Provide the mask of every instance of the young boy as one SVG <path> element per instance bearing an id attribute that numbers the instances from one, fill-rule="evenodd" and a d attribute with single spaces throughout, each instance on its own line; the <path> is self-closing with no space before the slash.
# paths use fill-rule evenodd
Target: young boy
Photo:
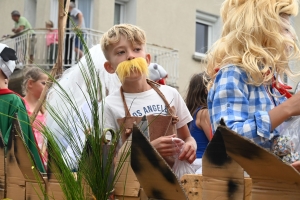
<path id="1" fill-rule="evenodd" d="M 5 145 L 8 143 L 9 138 L 12 127 L 12 123 L 16 113 L 23 133 L 24 141 L 32 154 L 38 169 L 42 172 L 46 172 L 45 171 L 35 140 L 27 113 L 24 103 L 21 98 L 12 91 L 8 89 L 8 79 L 14 70 L 16 66 L 15 62 L 17 58 L 14 50 L 10 48 L 6 45 L 0 43 L 0 129 Z"/>
<path id="2" fill-rule="evenodd" d="M 146 52 L 146 39 L 144 31 L 136 26 L 128 24 L 121 24 L 114 26 L 104 34 L 101 40 L 101 46 L 104 54 L 107 60 L 104 65 L 105 68 L 108 73 L 114 73 L 116 72 L 122 84 L 120 90 L 111 94 L 105 98 L 104 109 L 104 128 L 111 128 L 115 130 L 121 130 L 122 126 L 121 122 L 129 117 L 135 118 L 140 118 L 145 115 L 150 116 L 165 115 L 172 115 L 172 122 L 179 118 L 179 120 L 176 124 L 175 134 L 170 135 L 162 134 L 151 142 L 151 126 L 149 133 L 151 143 L 164 158 L 174 155 L 177 151 L 176 145 L 183 146 L 182 142 L 173 139 L 176 135 L 184 141 L 184 148 L 179 156 L 179 160 L 187 160 L 190 164 L 195 160 L 196 156 L 195 152 L 196 148 L 196 143 L 193 137 L 191 137 L 187 124 L 192 118 L 182 98 L 176 89 L 170 87 L 165 85 L 157 86 L 147 80 L 148 71 L 148 67 L 151 57 Z M 170 107 L 175 107 L 176 111 L 172 113 Z M 124 66 L 129 64 L 130 68 L 126 69 Z M 161 128 L 169 124 L 160 124 Z M 127 128 L 133 126 L 132 121 Z M 128 134 L 128 128 L 123 134 Z M 177 143 L 174 145 L 174 141 Z"/>

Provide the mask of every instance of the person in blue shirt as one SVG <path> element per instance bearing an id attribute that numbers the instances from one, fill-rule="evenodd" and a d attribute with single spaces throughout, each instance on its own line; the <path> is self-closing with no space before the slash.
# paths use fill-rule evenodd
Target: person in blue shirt
<path id="1" fill-rule="evenodd" d="M 288 94 L 277 80 L 285 74 L 289 75 L 293 74 L 289 68 L 289 63 L 291 59 L 300 60 L 300 52 L 297 45 L 298 41 L 294 30 L 290 23 L 290 16 L 294 16 L 298 14 L 298 2 L 295 0 L 280 0 L 276 1 L 266 0 L 249 1 L 239 0 L 234 1 L 230 0 L 225 0 L 221 9 L 221 15 L 223 19 L 223 26 L 221 38 L 216 42 L 208 53 L 207 58 L 207 71 L 212 80 L 209 85 L 208 106 L 213 133 L 216 129 L 222 117 L 227 126 L 234 131 L 263 147 L 270 150 L 273 138 L 279 135 L 284 126 L 286 120 L 293 116 L 300 115 L 300 109 L 299 105 L 300 97 L 300 92 L 287 99 Z"/>
<path id="2" fill-rule="evenodd" d="M 211 128 L 208 110 L 207 107 L 207 88 L 206 88 L 209 78 L 205 72 L 193 75 L 190 81 L 185 101 L 188 108 L 193 119 L 189 124 L 189 129 L 191 134 L 194 138 L 196 140 L 197 146 L 196 154 L 197 158 L 194 162 L 193 165 L 197 173 L 202 173 L 202 157 L 207 146 L 211 138 L 210 136 L 211 132 Z"/>

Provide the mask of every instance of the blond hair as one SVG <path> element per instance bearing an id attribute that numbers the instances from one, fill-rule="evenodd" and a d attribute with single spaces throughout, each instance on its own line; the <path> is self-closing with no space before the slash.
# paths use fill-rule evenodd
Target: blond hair
<path id="1" fill-rule="evenodd" d="M 27 85 L 29 79 L 30 81 L 30 79 L 34 81 L 35 82 L 39 80 L 44 73 L 45 75 L 45 73 L 41 68 L 37 67 L 30 67 L 26 72 L 23 79 L 22 87 L 22 91 L 23 95 L 26 95 L 27 93 Z M 44 105 L 43 105 L 40 110 L 43 115 L 45 113 L 45 109 Z"/>
<path id="2" fill-rule="evenodd" d="M 223 66 L 230 64 L 236 65 L 246 72 L 248 77 L 247 83 L 258 86 L 262 84 L 267 83 L 271 80 L 275 73 L 281 76 L 285 73 L 291 75 L 292 73 L 288 66 L 289 59 L 300 59 L 300 52 L 297 44 L 297 37 L 293 28 L 282 15 L 298 15 L 298 2 L 295 0 L 225 0 L 221 9 L 221 15 L 224 23 L 221 38 L 216 42 L 208 53 L 207 58 L 207 71 L 211 79 L 209 86 L 210 88 L 215 78 L 217 71 Z M 293 36 L 293 40 L 283 35 L 284 28 L 287 29 Z M 288 47 L 293 47 L 292 51 L 288 51 Z"/>
<path id="3" fill-rule="evenodd" d="M 109 46 L 118 43 L 120 40 L 121 36 L 123 36 L 133 44 L 136 43 L 140 45 L 146 43 L 146 36 L 144 31 L 138 27 L 134 25 L 128 24 L 118 24 L 120 25 L 116 25 L 111 28 L 105 33 L 103 35 L 101 39 L 101 48 L 107 60 L 108 58 L 108 50 Z"/>
<path id="4" fill-rule="evenodd" d="M 29 79 L 33 80 L 35 82 L 39 80 L 43 74 L 45 74 L 43 70 L 38 67 L 30 67 L 26 72 L 23 79 L 22 87 L 22 91 L 23 95 L 26 95 L 27 91 L 27 84 Z"/>
<path id="5" fill-rule="evenodd" d="M 54 25 L 52 21 L 51 20 L 47 20 L 45 23 L 45 24 L 50 26 L 52 29 L 54 26 Z"/>

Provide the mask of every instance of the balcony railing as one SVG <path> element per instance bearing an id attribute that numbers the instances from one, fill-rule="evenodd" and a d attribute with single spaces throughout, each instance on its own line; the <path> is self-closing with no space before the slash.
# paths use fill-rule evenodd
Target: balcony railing
<path id="1" fill-rule="evenodd" d="M 20 34 L 4 38 L 0 42 L 6 44 L 10 47 L 16 50 L 18 59 L 17 64 L 20 68 L 27 66 L 37 65 L 44 68 L 48 68 L 53 65 L 56 61 L 57 50 L 57 46 L 52 47 L 52 49 L 46 45 L 46 38 L 49 31 L 48 29 L 34 29 L 35 34 L 32 39 L 32 35 L 27 33 L 30 31 L 28 29 Z M 147 52 L 151 54 L 152 62 L 158 63 L 165 68 L 168 74 L 167 84 L 173 86 L 177 86 L 178 72 L 178 51 L 173 49 L 153 44 L 147 44 Z M 64 37 L 64 51 L 63 59 L 64 67 L 70 67 L 76 63 L 79 57 L 78 53 L 76 54 L 74 50 L 75 42 L 75 34 L 71 29 L 66 29 Z M 99 43 L 103 32 L 98 31 L 90 29 L 84 29 L 85 35 L 85 39 L 86 45 L 90 48 L 95 45 Z M 34 45 L 33 63 L 29 63 L 30 55 L 30 49 L 31 41 L 33 41 Z"/>

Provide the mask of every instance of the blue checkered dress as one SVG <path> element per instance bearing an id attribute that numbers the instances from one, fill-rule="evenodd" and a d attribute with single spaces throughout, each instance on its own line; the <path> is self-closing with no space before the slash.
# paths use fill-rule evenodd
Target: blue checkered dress
<path id="1" fill-rule="evenodd" d="M 222 117 L 229 128 L 243 136 L 248 138 L 265 148 L 270 148 L 272 138 L 279 133 L 279 126 L 271 132 L 271 124 L 268 112 L 273 108 L 286 100 L 286 97 L 281 96 L 277 90 L 265 85 L 255 86 L 247 84 L 247 76 L 245 71 L 234 65 L 227 65 L 219 70 L 214 83 L 208 94 L 208 106 L 210 117 L 212 124 L 213 131 L 214 133 Z M 270 95 L 270 89 L 274 96 Z"/>

